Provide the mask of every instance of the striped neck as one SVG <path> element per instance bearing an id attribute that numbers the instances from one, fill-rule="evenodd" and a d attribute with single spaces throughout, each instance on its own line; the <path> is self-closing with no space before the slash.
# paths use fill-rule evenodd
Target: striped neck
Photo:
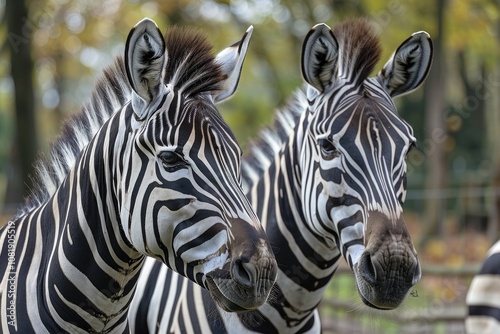
<path id="1" fill-rule="evenodd" d="M 26 286 L 26 296 L 38 294 L 38 305 L 44 305 L 40 314 L 40 328 L 46 328 L 49 332 L 55 329 L 70 332 L 123 332 L 126 327 L 126 315 L 144 257 L 132 248 L 126 240 L 119 222 L 116 194 L 111 178 L 117 171 L 113 165 L 118 161 L 118 152 L 114 152 L 113 148 L 122 146 L 123 139 L 117 134 L 121 118 L 130 118 L 130 113 L 124 116 L 125 108 L 108 121 L 99 133 L 82 152 L 75 165 L 54 195 L 46 204 L 23 217 L 21 224 L 27 225 L 31 232 L 25 234 L 27 238 L 37 238 L 27 243 L 36 245 L 33 253 L 40 254 L 40 261 L 31 263 L 30 271 L 37 272 L 41 286 Z M 30 305 L 27 298 L 27 312 L 31 313 L 28 308 L 40 306 Z M 102 144 L 106 141 L 110 142 L 108 146 Z M 18 248 L 23 247 L 18 240 Z M 20 286 L 18 291 L 25 287 Z"/>
<path id="2" fill-rule="evenodd" d="M 274 325 L 282 324 L 283 328 L 300 328 L 305 325 L 320 302 L 327 286 L 336 269 L 341 255 L 335 240 L 327 239 L 310 228 L 305 219 L 305 208 L 301 197 L 302 177 L 299 164 L 307 120 L 307 113 L 303 111 L 301 117 L 279 153 L 271 163 L 258 182 L 253 185 L 248 193 L 249 199 L 266 229 L 267 234 L 272 246 L 280 269 L 275 287 L 274 297 L 268 303 L 278 311 L 279 317 L 270 317 L 270 313 L 264 311 L 266 317 L 273 320 Z M 308 105 L 301 105 L 305 110 Z M 269 192 L 269 196 L 261 196 Z"/>

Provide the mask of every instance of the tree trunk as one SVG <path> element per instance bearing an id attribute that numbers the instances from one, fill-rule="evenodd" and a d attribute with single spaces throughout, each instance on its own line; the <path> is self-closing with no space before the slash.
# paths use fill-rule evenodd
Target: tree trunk
<path id="1" fill-rule="evenodd" d="M 27 195 L 32 183 L 30 177 L 33 173 L 33 164 L 37 151 L 37 141 L 34 106 L 33 63 L 31 56 L 31 37 L 34 32 L 35 26 L 30 20 L 26 3 L 22 0 L 7 0 L 5 10 L 8 31 L 7 42 L 11 60 L 11 74 L 14 84 L 15 128 L 15 136 L 12 150 L 11 169 L 12 173 L 9 175 L 6 202 L 11 205 L 22 201 L 23 196 Z"/>
<path id="2" fill-rule="evenodd" d="M 490 89 L 493 93 L 492 100 L 492 108 L 490 108 L 489 118 L 491 126 L 489 128 L 489 143 L 492 154 L 492 193 L 491 208 L 489 218 L 487 233 L 492 243 L 500 237 L 499 229 L 500 209 L 500 143 L 500 134 L 497 129 L 500 125 L 500 116 L 498 112 L 500 105 L 500 98 L 499 94 L 495 94 L 499 88 L 500 76 L 500 65 L 497 64 L 494 72 L 491 74 L 489 83 Z M 497 34 L 497 44 L 500 44 L 500 20 L 497 20 L 496 24 Z M 497 0 L 497 7 L 500 8 L 500 0 Z"/>
<path id="3" fill-rule="evenodd" d="M 445 172 L 446 166 L 446 157 L 444 147 L 447 135 L 447 131 L 444 117 L 445 113 L 445 84 L 443 68 L 443 46 L 442 48 L 445 2 L 445 0 L 438 0 L 436 3 L 437 8 L 436 23 L 438 28 L 437 32 L 437 36 L 433 36 L 434 48 L 434 58 L 431 71 L 425 86 L 425 140 L 422 148 L 427 157 L 426 162 L 426 186 L 429 195 L 426 200 L 425 209 L 420 247 L 424 247 L 429 238 L 442 232 L 444 213 L 446 203 L 446 199 L 441 196 L 447 182 L 447 176 Z"/>
<path id="4" fill-rule="evenodd" d="M 492 157 L 491 162 L 492 168 L 491 173 L 492 177 L 491 184 L 492 190 L 491 192 L 490 209 L 488 221 L 487 235 L 492 244 L 500 237 L 499 233 L 500 205 L 500 144 L 500 134 L 498 130 L 500 126 L 500 116 L 498 113 L 500 106 L 500 99 L 499 94 L 493 94 L 492 99 L 492 105 L 489 109 L 488 116 L 489 122 L 487 122 L 488 144 Z M 491 80 L 497 83 L 500 82 L 500 66 L 496 65 L 495 71 L 491 75 Z M 492 92 L 498 91 L 498 86 L 489 87 Z"/>

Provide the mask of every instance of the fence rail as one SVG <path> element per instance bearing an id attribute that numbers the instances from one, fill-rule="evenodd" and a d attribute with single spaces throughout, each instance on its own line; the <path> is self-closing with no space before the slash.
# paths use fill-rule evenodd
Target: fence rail
<path id="1" fill-rule="evenodd" d="M 403 309 L 398 312 L 391 312 L 383 316 L 384 321 L 392 323 L 393 331 L 388 331 L 384 328 L 378 331 L 372 326 L 360 320 L 373 316 L 364 309 L 357 307 L 350 301 L 334 297 L 325 297 L 320 306 L 320 311 L 322 315 L 322 325 L 324 333 L 385 333 L 430 333 L 451 333 L 456 334 L 465 333 L 464 326 L 464 321 L 466 314 L 465 295 L 470 281 L 480 268 L 480 264 L 470 264 L 460 267 L 455 267 L 427 264 L 422 266 L 423 280 L 449 280 L 454 282 L 460 291 L 456 292 L 456 298 L 452 301 L 430 301 L 429 307 L 418 309 Z M 352 275 L 351 270 L 343 264 L 337 271 L 336 275 Z M 341 287 L 335 285 L 335 277 L 330 288 L 335 291 Z"/>

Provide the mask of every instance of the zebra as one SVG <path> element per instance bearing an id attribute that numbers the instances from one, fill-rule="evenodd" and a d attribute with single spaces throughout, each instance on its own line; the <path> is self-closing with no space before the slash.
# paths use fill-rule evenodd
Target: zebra
<path id="1" fill-rule="evenodd" d="M 489 250 L 486 258 L 478 274 L 473 278 L 466 296 L 467 314 L 465 321 L 466 332 L 470 334 L 491 334 L 500 332 L 500 301 L 499 297 L 500 287 L 500 241 L 497 241 Z"/>
<path id="2" fill-rule="evenodd" d="M 200 32 L 172 27 L 164 37 L 153 20 L 144 18 L 129 32 L 123 56 L 118 56 L 98 80 L 91 99 L 64 129 L 59 139 L 54 142 L 50 155 L 38 167 L 38 181 L 36 189 L 16 215 L 0 230 L 0 306 L 1 332 L 40 333 L 128 333 L 127 312 L 146 255 L 160 261 L 183 276 L 208 289 L 221 308 L 229 312 L 253 309 L 265 303 L 276 277 L 277 265 L 264 231 L 241 187 L 241 150 L 234 135 L 214 105 L 235 93 L 253 27 L 249 28 L 241 40 L 213 57 L 210 44 Z"/>
<path id="3" fill-rule="evenodd" d="M 344 21 L 332 30 L 325 24 L 314 25 L 303 41 L 301 68 L 305 83 L 276 115 L 274 125 L 262 131 L 243 162 L 244 183 L 248 197 L 266 230 L 279 266 L 277 281 L 268 302 L 254 311 L 229 314 L 217 307 L 207 292 L 151 259 L 147 259 L 140 276 L 137 290 L 129 310 L 129 324 L 132 332 L 185 333 L 319 333 L 321 329 L 318 306 L 343 256 L 353 271 L 361 301 L 372 309 L 390 310 L 399 307 L 421 276 L 420 264 L 402 215 L 402 207 L 406 193 L 406 155 L 417 144 L 411 126 L 399 115 L 392 99 L 413 91 L 423 83 L 430 69 L 433 52 L 432 42 L 427 32 L 416 32 L 403 42 L 376 77 L 367 78 L 380 58 L 381 49 L 378 38 L 366 19 Z"/>

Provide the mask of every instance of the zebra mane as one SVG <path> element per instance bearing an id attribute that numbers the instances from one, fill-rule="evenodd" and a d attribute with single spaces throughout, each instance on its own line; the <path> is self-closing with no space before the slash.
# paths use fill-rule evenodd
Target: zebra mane
<path id="1" fill-rule="evenodd" d="M 97 81 L 89 101 L 83 105 L 80 111 L 69 117 L 62 126 L 60 135 L 51 144 L 47 155 L 41 154 L 35 164 L 35 173 L 33 178 L 33 186 L 23 205 L 16 214 L 14 218 L 18 218 L 46 202 L 55 192 L 62 183 L 70 169 L 74 165 L 82 150 L 91 140 L 102 126 L 116 110 L 123 106 L 130 98 L 131 88 L 126 75 L 124 60 L 122 56 L 117 56 L 113 64 L 104 69 Z M 168 61 L 165 74 L 165 81 L 182 88 L 184 93 L 191 94 L 219 90 L 222 77 L 222 72 L 214 57 L 211 53 L 211 45 L 202 34 L 189 29 L 172 27 L 165 37 L 166 47 L 168 51 Z"/>
<path id="2" fill-rule="evenodd" d="M 82 150 L 91 140 L 102 126 L 116 110 L 125 104 L 129 97 L 131 89 L 127 79 L 123 57 L 117 56 L 113 64 L 104 69 L 96 84 L 89 101 L 83 105 L 79 112 L 72 115 L 63 123 L 60 134 L 51 144 L 47 155 L 40 154 L 35 165 L 35 173 L 33 179 L 33 188 L 15 217 L 23 215 L 47 201 L 62 183 L 70 169 L 74 165 Z"/>
<path id="3" fill-rule="evenodd" d="M 332 31 L 339 45 L 338 66 L 338 73 L 347 78 L 355 78 L 356 83 L 360 83 L 368 77 L 380 59 L 382 51 L 379 38 L 371 25 L 366 18 L 355 19 L 347 20 L 340 24 L 335 26 Z"/>
<path id="4" fill-rule="evenodd" d="M 308 104 L 304 87 L 296 90 L 283 107 L 279 108 L 275 114 L 273 124 L 261 130 L 256 140 L 251 142 L 247 149 L 242 163 L 243 185 L 245 190 L 249 190 L 250 186 L 260 179 L 263 174 L 271 164 L 293 131 L 299 119 L 306 109 Z"/>
<path id="5" fill-rule="evenodd" d="M 183 94 L 190 95 L 206 92 L 213 92 L 222 89 L 221 83 L 224 79 L 220 65 L 216 63 L 215 58 L 211 53 L 212 47 L 204 35 L 195 30 L 183 27 L 171 27 L 165 36 L 166 48 L 168 55 L 167 66 L 165 76 L 165 83 L 169 83 L 182 90 Z"/>

